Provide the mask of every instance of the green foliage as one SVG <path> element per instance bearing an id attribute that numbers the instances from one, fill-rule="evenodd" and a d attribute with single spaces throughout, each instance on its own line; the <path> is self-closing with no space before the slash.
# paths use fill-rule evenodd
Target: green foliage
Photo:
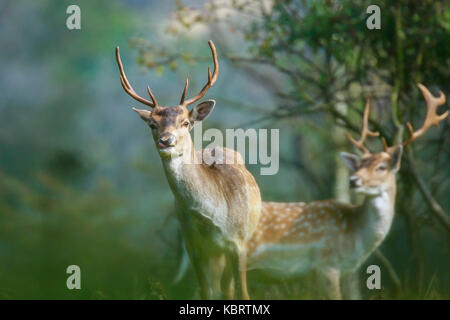
<path id="1" fill-rule="evenodd" d="M 166 297 L 173 272 L 173 254 L 161 255 L 161 242 L 156 234 L 152 234 L 152 220 L 145 215 L 165 215 L 165 210 L 140 208 L 129 194 L 122 189 L 118 190 L 118 177 L 125 169 L 111 169 L 114 160 L 127 167 L 129 159 L 104 156 L 109 144 L 114 141 L 112 123 L 103 121 L 102 106 L 114 110 L 114 105 L 108 97 L 121 90 L 118 78 L 114 77 L 115 86 L 100 80 L 105 71 L 104 61 L 114 67 L 114 46 L 125 42 L 136 20 L 130 19 L 137 14 L 122 2 L 100 1 L 78 1 L 82 16 L 82 30 L 70 31 L 65 27 L 66 9 L 74 1 L 7 1 L 2 4 L 0 37 L 3 49 L 1 53 L 2 83 L 0 114 L 0 299 L 158 299 Z M 71 264 L 80 265 L 82 275 L 82 290 L 68 290 L 66 286 L 66 269 Z M 100 87 L 106 88 L 106 93 L 98 94 Z M 98 130 L 102 130 L 108 133 L 99 137 Z M 94 119 L 94 126 L 88 124 L 89 119 Z"/>
<path id="2" fill-rule="evenodd" d="M 130 242 L 127 234 L 137 222 L 126 215 L 125 203 L 107 183 L 101 182 L 91 190 L 76 190 L 54 178 L 45 174 L 39 174 L 33 188 L 1 172 L 0 177 L 0 236 L 2 244 L 0 254 L 3 262 L 0 267 L 1 297 L 8 299 L 41 298 L 92 298 L 100 294 L 106 298 L 142 298 L 151 265 L 147 252 L 157 249 L 152 247 L 141 248 Z M 68 291 L 65 285 L 66 277 L 65 270 L 71 263 L 81 266 L 83 291 Z"/>

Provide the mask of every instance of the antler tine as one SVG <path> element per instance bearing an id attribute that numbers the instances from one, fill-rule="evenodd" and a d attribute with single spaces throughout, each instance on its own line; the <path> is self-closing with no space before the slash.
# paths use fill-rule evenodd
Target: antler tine
<path id="1" fill-rule="evenodd" d="M 350 141 L 351 143 L 355 145 L 355 147 L 365 153 L 370 153 L 370 152 L 364 145 L 365 140 L 368 135 L 374 137 L 379 136 L 379 132 L 374 132 L 370 131 L 368 127 L 370 108 L 370 99 L 371 98 L 367 97 L 364 111 L 363 120 L 363 125 L 361 133 L 361 136 L 359 140 L 355 140 L 351 135 L 347 133 L 347 137 Z"/>
<path id="2" fill-rule="evenodd" d="M 116 58 L 120 73 L 120 78 L 123 89 L 132 97 L 136 100 L 152 108 L 156 107 L 158 105 L 156 100 L 149 87 L 147 88 L 150 96 L 152 100 L 152 102 L 146 99 L 139 96 L 134 90 L 128 80 L 125 74 L 123 66 L 120 55 L 120 50 L 118 46 L 116 48 Z"/>
<path id="3" fill-rule="evenodd" d="M 156 107 L 158 104 L 154 95 L 151 90 L 149 86 L 147 86 L 147 90 L 152 101 L 153 101 L 153 105 Z"/>
<path id="4" fill-rule="evenodd" d="M 185 91 L 184 93 L 183 91 L 182 101 L 184 106 L 187 106 L 201 99 L 206 93 L 209 88 L 214 85 L 218 77 L 219 69 L 218 59 L 216 49 L 212 41 L 210 39 L 208 42 L 212 53 L 214 65 L 214 70 L 212 75 L 211 76 L 210 68 L 208 68 L 208 81 L 204 87 L 202 89 L 199 94 L 196 95 L 196 96 L 185 101 L 184 100 Z M 187 87 L 186 85 L 185 90 Z"/>
<path id="5" fill-rule="evenodd" d="M 180 104 L 181 105 L 185 104 L 184 103 L 185 98 L 187 93 L 189 82 L 188 77 L 186 80 L 184 89 L 181 97 Z"/>
<path id="6" fill-rule="evenodd" d="M 427 88 L 423 84 L 418 83 L 417 85 L 421 91 L 423 95 L 426 102 L 427 107 L 427 111 L 425 120 L 421 128 L 416 131 L 415 132 L 410 122 L 407 123 L 407 126 L 410 132 L 410 136 L 408 140 L 402 144 L 405 147 L 418 138 L 424 134 L 432 125 L 439 126 L 439 122 L 443 120 L 448 116 L 449 112 L 448 110 L 441 115 L 437 115 L 437 108 L 441 105 L 445 104 L 446 98 L 444 94 L 440 91 L 439 97 L 433 96 Z"/>
<path id="7" fill-rule="evenodd" d="M 386 152 L 389 150 L 389 147 L 385 138 L 386 137 L 382 137 L 382 142 L 385 153 Z"/>

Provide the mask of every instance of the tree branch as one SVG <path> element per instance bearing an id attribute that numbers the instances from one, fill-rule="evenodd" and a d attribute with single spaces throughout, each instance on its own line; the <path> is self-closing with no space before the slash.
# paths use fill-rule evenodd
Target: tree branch
<path id="1" fill-rule="evenodd" d="M 418 187 L 423 197 L 431 211 L 432 214 L 438 219 L 448 232 L 450 232 L 450 219 L 443 209 L 436 200 L 435 200 L 427 186 L 425 184 L 423 180 L 418 173 L 414 163 L 410 156 L 407 154 L 405 154 L 405 160 L 408 165 L 410 173 Z"/>

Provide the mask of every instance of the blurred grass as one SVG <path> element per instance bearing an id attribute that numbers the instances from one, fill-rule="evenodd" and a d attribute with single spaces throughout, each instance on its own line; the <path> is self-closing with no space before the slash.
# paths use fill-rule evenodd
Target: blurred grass
<path id="1" fill-rule="evenodd" d="M 166 270 L 167 266 L 163 268 L 158 257 L 162 256 L 154 243 L 143 236 L 133 239 L 132 228 L 141 223 L 134 215 L 127 214 L 125 202 L 108 182 L 100 181 L 92 190 L 77 190 L 61 183 L 53 177 L 42 173 L 37 174 L 35 183 L 36 189 L 30 187 L 5 173 L 0 171 L 0 252 L 2 264 L 0 266 L 0 297 L 4 299 L 21 299 L 38 298 L 51 299 L 82 298 L 86 299 L 95 298 L 131 299 L 150 298 L 155 290 L 155 284 L 149 280 L 153 276 L 164 279 L 164 274 L 157 274 L 154 270 Z M 72 264 L 80 265 L 82 275 L 82 290 L 67 290 L 65 283 L 67 276 L 65 269 Z M 157 296 L 164 295 L 162 288 Z"/>
<path id="2" fill-rule="evenodd" d="M 196 279 L 191 269 L 176 287 L 171 284 L 177 265 L 176 255 L 173 251 L 168 256 L 154 240 L 158 235 L 135 235 L 131 230 L 144 222 L 127 211 L 127 203 L 107 181 L 100 181 L 91 190 L 80 190 L 70 187 L 48 174 L 38 173 L 31 189 L 28 185 L 0 171 L 0 260 L 0 299 L 189 299 L 198 298 Z M 249 275 L 249 284 L 253 299 L 324 299 L 317 289 L 317 279 L 313 276 L 278 282 L 267 279 L 263 274 L 253 271 Z M 395 295 L 389 287 L 389 279 L 382 279 L 388 286 L 378 291 L 364 291 L 364 297 L 371 299 L 444 299 L 450 298 L 439 286 L 439 279 L 434 275 L 429 282 L 419 286 L 414 281 L 403 278 L 403 289 Z M 82 290 L 67 290 L 65 269 L 73 263 L 81 267 Z M 176 232 L 173 227 L 169 226 L 170 233 Z M 361 276 L 361 284 L 364 288 L 364 280 Z"/>

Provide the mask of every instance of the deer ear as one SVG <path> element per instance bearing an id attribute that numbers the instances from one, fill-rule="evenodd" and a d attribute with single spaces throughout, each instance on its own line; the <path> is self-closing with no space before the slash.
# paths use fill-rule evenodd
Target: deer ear
<path id="1" fill-rule="evenodd" d="M 390 161 L 390 166 L 392 171 L 396 172 L 400 169 L 402 153 L 403 151 L 403 146 L 401 145 L 397 145 L 390 153 L 391 158 Z"/>
<path id="2" fill-rule="evenodd" d="M 143 109 L 138 109 L 133 107 L 132 110 L 136 112 L 141 118 L 141 119 L 145 120 L 149 120 L 150 119 L 152 114 L 151 111 Z"/>
<path id="3" fill-rule="evenodd" d="M 345 152 L 341 152 L 340 154 L 339 152 L 339 156 L 344 163 L 350 170 L 355 171 L 356 171 L 358 164 L 360 160 L 359 156 L 357 156 L 357 155 Z"/>
<path id="4" fill-rule="evenodd" d="M 191 122 L 200 121 L 202 121 L 206 119 L 212 111 L 214 107 L 216 102 L 213 100 L 207 100 L 200 103 L 193 108 L 189 113 L 189 118 Z"/>

